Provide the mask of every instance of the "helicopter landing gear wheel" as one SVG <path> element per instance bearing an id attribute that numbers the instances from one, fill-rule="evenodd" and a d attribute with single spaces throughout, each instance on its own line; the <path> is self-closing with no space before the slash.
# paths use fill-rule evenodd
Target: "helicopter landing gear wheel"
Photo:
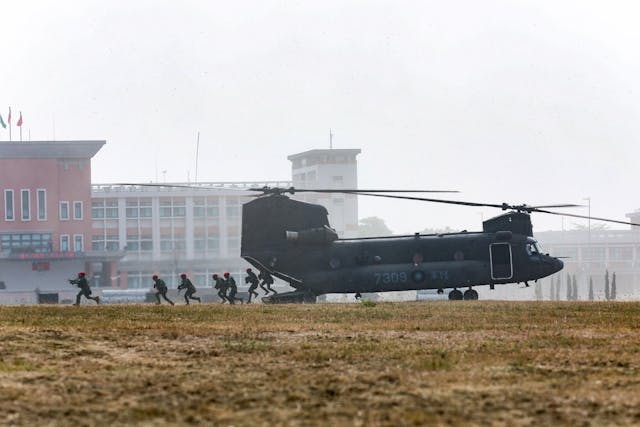
<path id="1" fill-rule="evenodd" d="M 448 294 L 449 300 L 462 300 L 463 298 L 463 293 L 460 291 L 456 289 L 455 289 Z"/>
<path id="2" fill-rule="evenodd" d="M 473 290 L 474 289 L 470 289 L 466 291 L 465 291 L 463 296 L 464 298 L 464 300 L 478 300 L 479 297 L 477 291 Z"/>

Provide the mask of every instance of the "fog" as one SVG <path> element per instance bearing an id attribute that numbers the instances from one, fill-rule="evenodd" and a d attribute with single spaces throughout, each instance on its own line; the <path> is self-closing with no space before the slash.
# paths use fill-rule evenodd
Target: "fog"
<path id="1" fill-rule="evenodd" d="M 366 188 L 460 189 L 455 198 L 490 203 L 580 203 L 589 196 L 592 215 L 620 219 L 640 206 L 635 196 L 640 104 L 639 5 L 631 1 L 483 1 L 424 2 L 344 1 L 302 2 L 262 1 L 229 2 L 85 1 L 13 1 L 4 4 L 0 35 L 3 41 L 0 104 L 3 119 L 11 105 L 15 124 L 19 110 L 24 114 L 23 139 L 107 139 L 107 144 L 93 160 L 93 182 L 194 181 L 196 136 L 200 132 L 198 181 L 290 180 L 289 154 L 328 146 L 331 127 L 336 148 L 359 148 L 359 185 Z M 498 213 L 490 210 L 360 198 L 360 217 L 379 216 L 397 233 L 433 228 L 479 229 L 481 219 Z M 535 215 L 534 230 L 572 228 L 574 220 Z M 9 140 L 8 130 L 0 129 L 0 139 Z M 571 211 L 586 215 L 586 208 Z M 20 138 L 14 125 L 13 140 Z"/>

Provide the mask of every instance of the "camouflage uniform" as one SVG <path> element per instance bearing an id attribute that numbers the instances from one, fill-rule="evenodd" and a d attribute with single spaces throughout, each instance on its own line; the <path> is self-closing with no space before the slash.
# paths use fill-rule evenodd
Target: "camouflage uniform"
<path id="1" fill-rule="evenodd" d="M 76 279 L 69 280 L 70 283 L 77 285 L 80 290 L 76 297 L 76 302 L 74 305 L 80 305 L 80 300 L 83 295 L 88 299 L 94 300 L 98 304 L 100 304 L 100 299 L 98 296 L 94 297 L 91 296 L 91 290 L 88 281 L 87 281 L 85 273 L 81 272 Z"/>
<path id="2" fill-rule="evenodd" d="M 256 274 L 255 274 L 250 268 L 246 270 L 247 274 L 245 278 L 245 283 L 249 283 L 251 284 L 248 290 L 249 295 L 247 303 L 251 303 L 252 296 L 258 297 L 260 295 L 254 290 L 258 288 L 259 282 L 259 280 Z"/>
<path id="3" fill-rule="evenodd" d="M 157 304 L 161 304 L 160 296 L 161 296 L 168 302 L 172 305 L 174 305 L 174 302 L 167 298 L 167 286 L 165 282 L 161 279 L 154 275 L 152 278 L 154 282 L 154 288 L 158 290 L 157 291 L 155 295 L 157 299 Z"/>
<path id="4" fill-rule="evenodd" d="M 260 284 L 261 289 L 265 291 L 265 295 L 269 293 L 269 291 L 273 292 L 274 294 L 278 294 L 275 290 L 271 288 L 271 286 L 274 282 L 273 278 L 272 277 L 268 271 L 265 270 L 260 272 L 259 276 L 258 277 L 263 280 Z M 266 283 L 266 287 L 265 289 L 265 285 Z"/>
<path id="5" fill-rule="evenodd" d="M 221 300 L 221 303 L 224 303 L 229 300 L 227 296 L 227 286 L 225 280 L 217 275 L 218 274 L 213 274 L 212 278 L 214 279 L 215 283 L 214 288 L 218 290 L 218 295 Z"/>
<path id="6" fill-rule="evenodd" d="M 229 291 L 227 298 L 231 304 L 235 304 L 235 301 L 239 301 L 242 303 L 244 302 L 242 298 L 236 298 L 235 296 L 237 293 L 237 286 L 235 280 L 228 274 L 230 273 L 225 273 L 224 275 L 226 284 Z"/>
<path id="7" fill-rule="evenodd" d="M 178 290 L 186 289 L 184 297 L 186 304 L 189 305 L 189 299 L 196 300 L 201 303 L 201 299 L 198 297 L 192 296 L 196 293 L 196 289 L 192 282 L 187 278 L 186 274 L 181 274 L 181 283 L 178 287 Z"/>

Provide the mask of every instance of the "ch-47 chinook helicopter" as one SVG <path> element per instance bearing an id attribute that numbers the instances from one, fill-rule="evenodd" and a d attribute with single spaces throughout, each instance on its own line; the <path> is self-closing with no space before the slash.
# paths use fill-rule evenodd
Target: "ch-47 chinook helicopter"
<path id="1" fill-rule="evenodd" d="M 548 211 L 552 208 L 579 206 L 566 204 L 541 206 L 479 203 L 387 194 L 381 193 L 408 192 L 412 191 L 354 190 L 310 190 L 270 188 L 251 188 L 264 194 L 243 205 L 241 256 L 260 271 L 266 271 L 290 284 L 296 290 L 263 298 L 265 303 L 315 302 L 317 296 L 330 293 L 354 293 L 358 297 L 361 293 L 431 289 L 443 293 L 445 289 L 451 289 L 448 295 L 451 300 L 476 300 L 479 296 L 474 286 L 489 285 L 492 290 L 496 284 L 528 283 L 558 272 L 563 268 L 563 262 L 556 257 L 543 253 L 533 235 L 530 214 L 535 212 L 635 225 L 628 222 Z M 301 192 L 341 193 L 481 207 L 494 207 L 508 212 L 484 221 L 481 231 L 425 235 L 421 234 L 372 238 L 339 239 L 335 231 L 330 227 L 327 210 L 322 206 L 294 200 L 285 195 Z"/>

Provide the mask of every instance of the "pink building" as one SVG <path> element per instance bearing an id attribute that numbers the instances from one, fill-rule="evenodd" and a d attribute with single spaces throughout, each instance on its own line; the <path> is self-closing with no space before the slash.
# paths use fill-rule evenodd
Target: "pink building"
<path id="1" fill-rule="evenodd" d="M 109 269 L 109 263 L 117 259 L 117 254 L 88 252 L 86 248 L 91 239 L 91 159 L 105 143 L 105 141 L 50 141 L 6 142 L 0 144 L 0 289 L 19 291 L 23 286 L 32 291 L 35 283 L 40 290 L 58 289 L 79 271 L 87 271 Z"/>

